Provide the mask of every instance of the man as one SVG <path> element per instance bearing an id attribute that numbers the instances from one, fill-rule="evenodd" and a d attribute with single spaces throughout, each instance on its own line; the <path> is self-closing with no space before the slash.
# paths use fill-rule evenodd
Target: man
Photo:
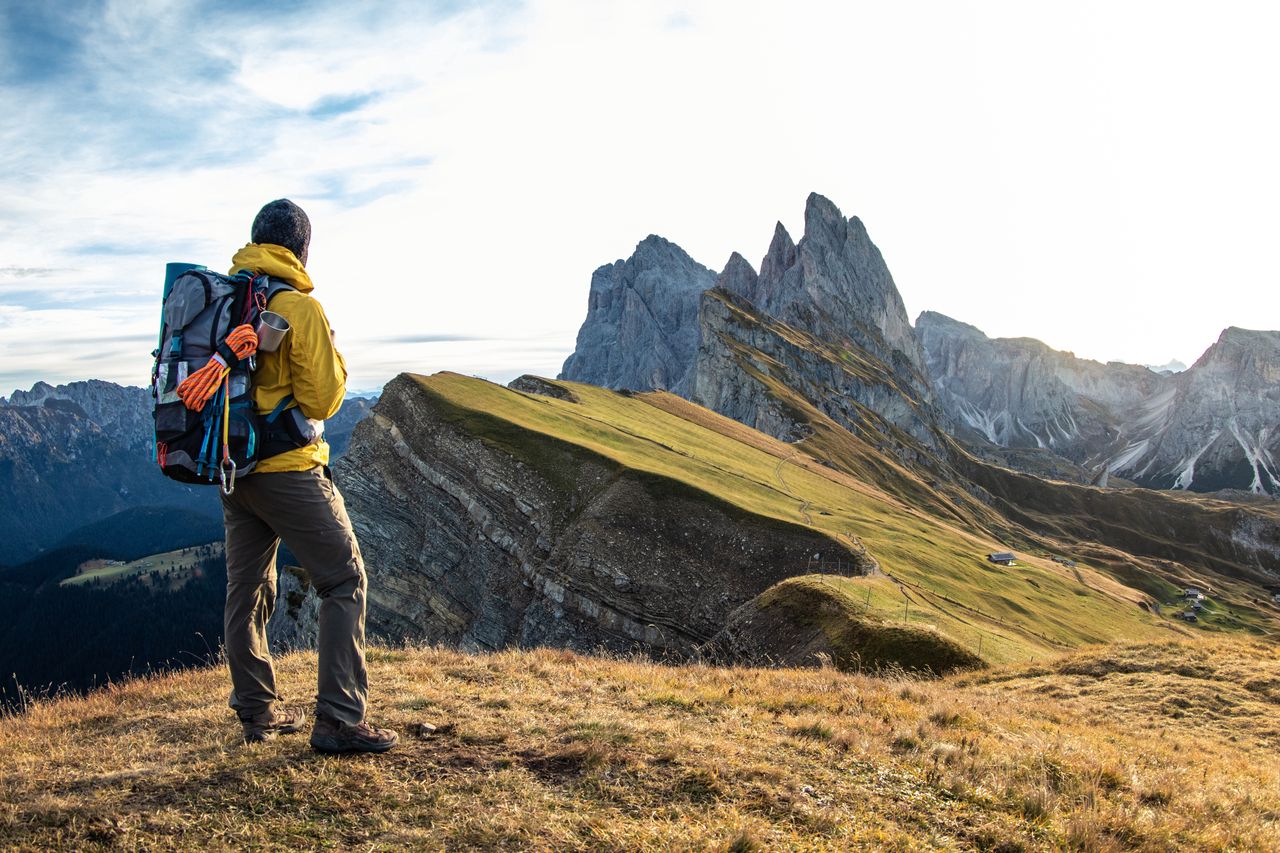
<path id="1" fill-rule="evenodd" d="M 305 447 L 275 435 L 264 436 L 264 453 L 253 472 L 238 482 L 232 496 L 223 496 L 228 583 L 225 613 L 225 649 L 233 687 L 230 704 L 240 718 L 247 744 L 302 730 L 306 714 L 281 706 L 265 630 L 276 601 L 276 553 L 281 537 L 300 560 L 319 596 L 318 687 L 311 745 L 320 752 L 386 752 L 398 742 L 397 734 L 366 722 L 367 676 L 364 656 L 366 577 L 360 551 L 342 498 L 328 471 L 329 449 L 322 435 Z M 269 308 L 289 321 L 289 331 L 275 352 L 258 353 L 253 400 L 260 414 L 269 414 L 284 400 L 286 409 L 296 406 L 305 418 L 320 421 L 334 416 L 343 402 L 347 370 L 321 306 L 310 294 L 313 286 L 306 269 L 311 228 L 303 209 L 283 198 L 264 205 L 252 224 L 251 242 L 234 255 L 231 274 L 246 269 L 288 282 L 294 288 L 273 295 Z"/>

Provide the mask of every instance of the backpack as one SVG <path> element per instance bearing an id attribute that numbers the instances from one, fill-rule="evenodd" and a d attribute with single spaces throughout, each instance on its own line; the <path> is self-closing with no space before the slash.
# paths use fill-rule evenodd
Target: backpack
<path id="1" fill-rule="evenodd" d="M 154 426 L 154 460 L 166 476 L 187 484 L 220 484 L 224 495 L 233 493 L 236 476 L 251 472 L 259 460 L 300 445 L 307 436 L 298 434 L 295 417 L 279 417 L 293 399 L 285 397 L 269 415 L 258 415 L 252 398 L 254 357 L 239 362 L 226 344 L 226 336 L 236 327 L 246 323 L 257 326 L 258 316 L 276 293 L 296 289 L 284 281 L 244 271 L 228 277 L 201 267 L 181 265 L 185 269 L 167 282 L 163 298 L 160 334 L 151 377 Z M 221 353 L 230 369 L 227 379 L 200 412 L 190 410 L 177 395 L 177 387 L 190 375 L 206 365 L 215 353 Z M 280 428 L 287 424 L 293 428 L 286 433 Z"/>

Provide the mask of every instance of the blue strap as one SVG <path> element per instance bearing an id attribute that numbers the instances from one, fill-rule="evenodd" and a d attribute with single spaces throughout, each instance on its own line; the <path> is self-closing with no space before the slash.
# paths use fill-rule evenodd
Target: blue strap
<path id="1" fill-rule="evenodd" d="M 248 430 L 247 436 L 246 455 L 245 459 L 252 459 L 256 446 L 256 430 L 252 419 L 243 412 L 237 412 L 235 415 L 245 422 Z"/>
<path id="2" fill-rule="evenodd" d="M 265 419 L 267 424 L 272 424 L 294 399 L 292 395 L 287 395 L 279 401 L 271 412 Z"/>
<path id="3" fill-rule="evenodd" d="M 207 405 L 205 413 L 205 433 L 198 458 L 197 475 L 201 473 L 201 468 L 207 465 L 212 468 L 214 455 L 216 451 L 216 440 L 217 428 L 221 415 L 221 402 L 222 388 L 219 388 Z"/>
<path id="4" fill-rule="evenodd" d="M 243 399 L 230 405 L 231 414 L 245 422 L 248 430 L 247 434 L 246 459 L 252 459 L 256 445 L 256 432 L 255 419 L 251 414 L 252 400 Z"/>
<path id="5" fill-rule="evenodd" d="M 212 431 L 212 420 L 206 420 L 205 425 L 205 432 L 203 438 L 201 447 L 196 460 L 196 472 L 197 476 L 202 475 L 208 453 L 208 447 Z"/>

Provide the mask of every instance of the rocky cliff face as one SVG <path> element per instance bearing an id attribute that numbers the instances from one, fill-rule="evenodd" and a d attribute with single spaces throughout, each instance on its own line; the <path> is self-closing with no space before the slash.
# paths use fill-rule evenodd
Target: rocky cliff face
<path id="1" fill-rule="evenodd" d="M 1165 378 L 1144 367 L 1117 363 L 1103 364 L 1054 350 L 1033 338 L 991 339 L 976 328 L 933 312 L 924 312 L 915 325 L 924 350 L 930 377 L 957 425 L 999 446 L 1045 448 L 1080 463 L 1116 439 L 1123 414 L 1162 389 Z"/>
<path id="2" fill-rule="evenodd" d="M 852 432 L 876 444 L 895 441 L 900 431 L 926 447 L 938 448 L 938 424 L 941 414 L 921 388 L 917 388 L 918 375 L 899 357 L 896 369 L 846 340 L 823 339 L 775 320 L 726 290 L 717 289 L 704 294 L 699 316 L 702 344 L 687 383 L 677 391 L 690 400 L 783 440 L 794 441 L 807 435 L 807 418 L 797 412 L 787 399 L 800 398 Z"/>
<path id="3" fill-rule="evenodd" d="M 758 272 L 737 252 L 715 278 L 667 241 L 645 240 L 631 260 L 600 269 L 593 278 L 588 315 L 560 378 L 614 387 L 668 390 L 787 441 L 802 437 L 805 427 L 790 411 L 778 385 L 798 392 L 838 422 L 858 431 L 903 432 L 933 448 L 943 412 L 935 406 L 924 368 L 924 358 L 891 275 L 859 219 L 846 219 L 830 200 L 813 193 L 805 206 L 805 233 L 797 245 L 780 222 Z"/>
<path id="4" fill-rule="evenodd" d="M 580 330 L 575 351 L 565 363 L 561 377 L 611 388 L 671 388 L 679 384 L 689 368 L 697 348 L 697 313 L 700 294 L 712 286 L 716 275 L 690 258 L 680 247 L 655 235 L 643 240 L 629 259 L 600 267 L 592 276 L 587 317 Z"/>
<path id="5" fill-rule="evenodd" d="M 856 217 L 846 219 L 831 201 L 815 193 L 809 196 L 805 212 L 805 233 L 797 245 L 779 222 L 757 277 L 739 256 L 730 262 L 718 285 L 746 299 L 762 313 L 823 340 L 851 343 L 891 365 L 901 360 L 920 373 L 925 362 L 894 281 L 877 247 L 872 243 L 862 222 Z M 917 382 L 917 392 L 927 397 L 927 382 Z"/>
<path id="6" fill-rule="evenodd" d="M 404 375 L 388 384 L 372 416 L 358 426 L 348 455 L 335 466 L 370 574 L 369 621 L 371 633 L 384 638 L 446 643 L 472 649 L 495 649 L 515 645 L 553 645 L 585 650 L 644 648 L 658 654 L 686 655 L 714 635 L 732 610 L 796 570 L 814 553 L 833 546 L 831 540 L 814 531 L 754 516 L 666 479 L 629 470 L 577 446 L 525 434 L 534 445 L 496 442 L 478 437 L 473 414 L 462 417 L 412 376 Z M 306 597 L 291 588 L 293 599 L 282 602 L 284 611 L 306 624 L 312 611 Z M 290 627 L 278 636 L 296 641 L 307 634 Z"/>
<path id="7" fill-rule="evenodd" d="M 1157 373 L 1143 366 L 1082 360 L 1032 339 L 991 339 L 974 327 L 928 311 L 916 321 L 930 373 L 942 403 L 969 438 L 1012 448 L 1043 448 L 1081 464 L 1102 476 L 1114 474 L 1150 487 L 1211 491 L 1229 489 L 1278 494 L 1275 459 L 1280 442 L 1275 425 L 1280 422 L 1280 333 L 1229 328 L 1194 366 L 1184 371 Z"/>
<path id="8" fill-rule="evenodd" d="M 1144 402 L 1137 417 L 1124 421 L 1125 445 L 1105 462 L 1110 469 L 1147 486 L 1196 490 L 1239 489 L 1259 493 L 1280 494 L 1277 461 L 1280 457 L 1280 332 L 1247 330 L 1232 327 L 1224 331 L 1217 342 L 1187 371 L 1169 376 L 1163 388 Z"/>
<path id="9" fill-rule="evenodd" d="M 337 459 L 345 453 L 356 425 L 370 415 L 377 397 L 351 397 L 346 399 L 334 417 L 325 422 L 325 439 L 330 444 L 331 459 Z"/>

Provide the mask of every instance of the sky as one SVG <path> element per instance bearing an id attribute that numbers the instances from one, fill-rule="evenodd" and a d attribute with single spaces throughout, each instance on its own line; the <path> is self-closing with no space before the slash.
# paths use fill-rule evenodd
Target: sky
<path id="1" fill-rule="evenodd" d="M 0 390 L 87 378 L 146 385 L 165 261 L 188 261 L 224 270 L 264 201 L 287 196 L 307 209 L 314 227 L 308 267 L 351 370 L 350 389 L 375 390 L 398 372 L 452 370 L 504 382 L 525 372 L 554 376 L 573 347 L 594 268 L 628 256 L 646 234 L 662 234 L 717 271 L 735 249 L 757 265 L 779 220 L 799 239 L 805 198 L 815 190 L 863 221 L 888 262 L 911 316 L 934 309 L 998 336 L 1030 336 L 1088 358 L 1155 364 L 1194 361 L 1226 326 L 1279 329 L 1280 119 L 1274 92 L 1280 77 L 1280 7 L 1270 3 L 1086 2 L 617 2 L 590 0 L 383 2 L 5 2 L 0 4 Z"/>

